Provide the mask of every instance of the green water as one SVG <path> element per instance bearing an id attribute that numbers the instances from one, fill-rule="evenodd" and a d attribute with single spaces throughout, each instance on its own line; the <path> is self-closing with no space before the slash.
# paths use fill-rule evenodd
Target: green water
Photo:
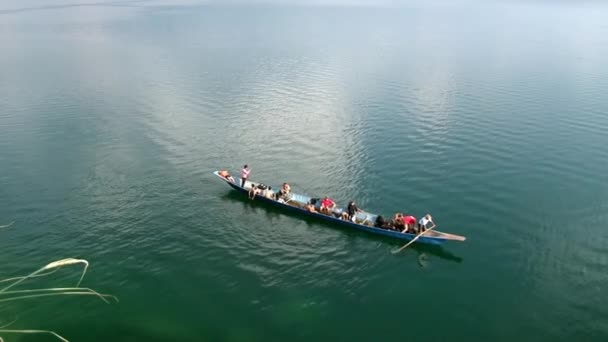
<path id="1" fill-rule="evenodd" d="M 330 6 L 274 5 L 222 6 L 153 1 L 96 3 L 30 1 L 0 4 L 0 225 L 16 222 L 0 232 L 0 277 L 22 276 L 55 259 L 81 257 L 92 263 L 83 285 L 118 296 L 120 303 L 108 305 L 91 297 L 43 298 L 0 304 L 0 326 L 18 318 L 9 328 L 51 329 L 74 341 L 407 341 L 606 341 L 608 337 L 608 176 L 608 43 L 607 6 L 597 2 L 406 2 L 383 6 L 362 6 L 362 0 Z M 296 191 L 314 195 L 332 195 L 341 205 L 354 198 L 366 210 L 390 215 L 399 210 L 419 216 L 431 211 L 440 230 L 467 236 L 467 242 L 446 244 L 443 248 L 414 247 L 394 256 L 390 251 L 403 243 L 290 215 L 245 199 L 211 174 L 222 167 L 236 171 L 245 162 L 252 167 L 252 178 L 275 186 L 288 180 Z M 22 288 L 76 284 L 79 270 L 74 267 L 27 283 Z M 1 334 L 3 340 L 49 340 Z"/>

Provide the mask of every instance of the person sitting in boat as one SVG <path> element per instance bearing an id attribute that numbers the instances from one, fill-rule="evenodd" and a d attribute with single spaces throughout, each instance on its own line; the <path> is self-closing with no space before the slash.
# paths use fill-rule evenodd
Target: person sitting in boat
<path id="1" fill-rule="evenodd" d="M 265 187 L 263 184 L 260 184 L 256 185 L 252 185 L 249 191 L 249 198 L 253 200 L 254 199 L 256 195 L 260 195 L 263 189 L 265 189 Z"/>
<path id="2" fill-rule="evenodd" d="M 396 213 L 394 219 L 394 227 L 396 230 L 401 231 L 405 229 L 405 225 L 403 215 L 402 213 Z"/>
<path id="3" fill-rule="evenodd" d="M 418 228 L 419 232 L 423 232 L 426 230 L 435 228 L 436 226 L 431 215 L 429 214 L 427 214 L 419 220 Z M 429 224 L 431 224 L 433 225 L 429 227 Z"/>
<path id="4" fill-rule="evenodd" d="M 415 227 L 416 223 L 416 219 L 414 216 L 410 215 L 406 215 L 403 219 L 404 220 L 405 228 L 402 232 L 406 233 L 407 232 L 412 233 L 416 233 L 416 229 Z"/>
<path id="5" fill-rule="evenodd" d="M 220 171 L 219 170 L 219 175 L 223 177 L 227 180 L 233 183 L 235 182 L 234 178 L 232 177 L 228 171 L 224 170 Z"/>
<path id="6" fill-rule="evenodd" d="M 264 195 L 265 197 L 270 199 L 274 199 L 275 196 L 274 191 L 273 191 L 271 186 L 268 186 Z"/>
<path id="7" fill-rule="evenodd" d="M 335 209 L 336 205 L 336 203 L 330 198 L 326 196 L 326 197 L 323 198 L 321 202 L 321 212 L 322 212 L 328 215 Z"/>
<path id="8" fill-rule="evenodd" d="M 285 201 L 288 197 L 291 191 L 291 189 L 288 183 L 283 183 L 280 190 L 276 193 L 276 200 L 278 200 L 282 197 Z"/>
<path id="9" fill-rule="evenodd" d="M 306 210 L 313 213 L 317 213 L 317 210 L 315 209 L 315 205 L 309 202 L 305 206 L 305 210 Z"/>
<path id="10" fill-rule="evenodd" d="M 345 220 L 350 221 L 350 217 L 349 216 L 348 211 L 342 210 L 338 211 L 340 212 L 336 212 L 336 217 L 342 220 Z"/>
<path id="11" fill-rule="evenodd" d="M 268 186 L 262 183 L 259 183 L 257 187 L 260 191 L 259 192 L 259 196 L 264 197 L 266 196 L 266 192 L 268 188 Z"/>
<path id="12" fill-rule="evenodd" d="M 374 226 L 377 228 L 385 228 L 386 223 L 387 223 L 383 217 L 384 216 L 378 215 L 375 222 Z"/>
<path id="13" fill-rule="evenodd" d="M 348 204 L 347 209 L 347 215 L 349 216 L 346 218 L 352 221 L 357 213 L 362 211 L 356 204 L 354 201 L 350 201 Z"/>

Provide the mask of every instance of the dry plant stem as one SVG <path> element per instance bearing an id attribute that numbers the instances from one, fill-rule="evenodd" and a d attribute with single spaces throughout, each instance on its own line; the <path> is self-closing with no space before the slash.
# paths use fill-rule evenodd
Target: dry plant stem
<path id="1" fill-rule="evenodd" d="M 36 271 L 18 280 L 6 287 L 0 290 L 0 294 L 4 293 L 9 289 L 13 287 L 27 279 L 35 276 L 45 271 L 65 266 L 69 265 L 78 264 L 83 264 L 84 266 L 82 274 L 76 286 L 77 288 L 83 279 L 88 267 L 88 261 L 81 259 L 68 258 L 52 262 Z"/>
<path id="2" fill-rule="evenodd" d="M 12 222 L 6 225 L 4 225 L 0 226 L 0 228 L 7 228 L 11 226 L 15 221 L 12 221 Z"/>
<path id="3" fill-rule="evenodd" d="M 52 331 L 42 330 L 0 330 L 0 333 L 7 333 L 28 334 L 50 334 L 54 336 L 60 340 L 64 342 L 69 342 L 68 340 L 56 333 Z M 0 341 L 2 341 L 1 337 L 0 336 Z"/>
<path id="4" fill-rule="evenodd" d="M 29 278 L 42 277 L 53 273 L 57 271 L 59 269 L 52 269 L 54 270 L 45 273 L 41 273 L 33 276 L 28 276 Z M 20 277 L 17 277 L 4 279 L 0 280 L 0 283 L 9 282 L 16 280 L 27 278 L 24 276 Z"/>
<path id="5" fill-rule="evenodd" d="M 2 326 L 0 326 L 0 329 L 4 329 L 4 328 L 9 326 L 15 322 L 16 322 L 18 318 L 17 316 L 14 320 Z M 0 338 L 0 342 L 2 341 Z"/>
<path id="6" fill-rule="evenodd" d="M 0 283 L 4 283 L 9 282 L 10 284 L 0 290 L 0 302 L 4 302 L 31 298 L 68 295 L 84 295 L 95 296 L 109 304 L 109 298 L 119 302 L 115 296 L 105 294 L 101 294 L 89 288 L 83 288 L 79 287 L 86 273 L 89 263 L 83 259 L 67 258 L 52 262 L 30 274 L 23 277 L 17 277 L 1 280 Z M 65 266 L 73 265 L 80 264 L 84 265 L 81 276 L 75 287 L 59 288 L 37 289 L 16 290 L 10 291 L 8 290 L 30 278 L 42 277 L 53 273 L 59 268 Z M 52 331 L 46 330 L 31 330 L 27 329 L 21 330 L 15 329 L 11 330 L 3 329 L 16 321 L 17 319 L 0 327 L 0 334 L 48 334 L 53 336 L 59 340 L 65 342 L 70 342 L 60 335 Z M 12 223 L 6 226 L 0 226 L 0 229 L 11 225 Z M 4 342 L 2 336 L 0 336 L 0 342 Z"/>
<path id="7" fill-rule="evenodd" d="M 98 293 L 92 289 L 88 288 L 51 288 L 47 289 L 34 289 L 30 290 L 8 291 L 0 295 L 0 302 L 10 301 L 18 299 L 22 299 L 36 297 L 52 296 L 69 294 L 80 295 L 92 295 L 96 296 L 105 302 L 109 304 L 109 301 L 105 298 L 109 298 L 118 302 L 118 298 L 112 295 Z M 2 298 L 1 295 L 11 295 L 7 298 Z M 16 295 L 23 295 L 21 296 L 14 296 Z"/>

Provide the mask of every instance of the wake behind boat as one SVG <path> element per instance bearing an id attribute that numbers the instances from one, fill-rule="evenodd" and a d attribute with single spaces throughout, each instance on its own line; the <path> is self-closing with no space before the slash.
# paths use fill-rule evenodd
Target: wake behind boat
<path id="1" fill-rule="evenodd" d="M 309 210 L 318 200 L 301 194 L 290 192 L 288 197 L 276 199 L 276 196 L 268 197 L 253 193 L 252 198 L 278 207 L 305 215 L 314 217 L 350 228 L 353 228 L 371 233 L 395 238 L 408 241 L 416 238 L 416 234 L 387 229 L 374 226 L 378 219 L 378 215 L 359 210 L 351 219 L 346 219 L 339 215 L 344 215 L 345 210 L 338 208 L 332 208 L 330 212 L 325 213 Z M 429 230 L 417 238 L 416 242 L 426 244 L 439 245 L 449 240 L 454 241 L 465 241 L 466 237 L 433 230 Z M 225 171 L 215 171 L 214 174 L 224 181 L 231 187 L 236 190 L 247 195 L 251 195 L 250 190 L 254 189 L 261 184 L 247 180 L 242 185 Z"/>

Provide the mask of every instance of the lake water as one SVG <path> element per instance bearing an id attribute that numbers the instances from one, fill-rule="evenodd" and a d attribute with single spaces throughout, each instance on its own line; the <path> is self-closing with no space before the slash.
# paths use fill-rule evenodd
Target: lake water
<path id="1" fill-rule="evenodd" d="M 0 5 L 0 225 L 15 223 L 0 230 L 0 278 L 24 275 L 54 260 L 69 257 L 85 258 L 92 264 L 82 285 L 118 296 L 120 303 L 108 305 L 93 297 L 50 297 L 3 303 L 0 307 L 0 326 L 18 318 L 9 329 L 51 329 L 74 341 L 407 341 L 607 341 L 608 337 L 608 5 L 598 2 L 500 1 L 371 3 L 358 1 L 242 5 L 232 0 L 229 5 L 160 1 L 88 2 L 12 0 Z M 389 252 L 403 243 L 280 212 L 233 192 L 211 173 L 219 168 L 236 172 L 246 162 L 252 167 L 252 179 L 276 186 L 288 180 L 296 192 L 335 198 L 342 205 L 352 198 L 368 211 L 391 215 L 399 210 L 419 216 L 431 212 L 440 230 L 466 236 L 468 241 L 448 243 L 441 248 L 413 247 L 395 256 Z M 79 270 L 72 268 L 26 282 L 21 289 L 76 284 Z M 18 337 L 0 333 L 7 342 Z"/>

